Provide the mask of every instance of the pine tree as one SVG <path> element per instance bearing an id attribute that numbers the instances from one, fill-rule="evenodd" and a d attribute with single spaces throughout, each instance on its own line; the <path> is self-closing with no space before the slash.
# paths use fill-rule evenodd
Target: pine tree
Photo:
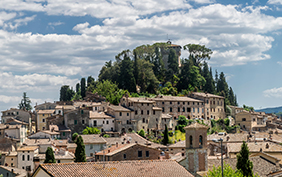
<path id="1" fill-rule="evenodd" d="M 165 123 L 164 137 L 162 143 L 165 145 L 167 145 L 169 141 L 168 134 L 168 129 L 166 124 Z"/>
<path id="2" fill-rule="evenodd" d="M 83 139 L 80 135 L 76 140 L 75 142 L 77 146 L 75 152 L 75 162 L 86 162 L 85 147 L 84 142 L 83 144 Z"/>
<path id="3" fill-rule="evenodd" d="M 83 99 L 86 95 L 86 85 L 85 81 L 86 83 L 85 78 L 81 78 L 81 85 L 80 83 L 81 87 L 81 95 Z"/>
<path id="4" fill-rule="evenodd" d="M 129 57 L 126 53 L 124 53 L 124 57 L 121 63 L 119 79 L 119 88 L 123 89 L 127 89 L 130 92 L 136 92 L 136 83 L 135 78 L 133 72 L 133 63 Z"/>
<path id="5" fill-rule="evenodd" d="M 44 163 L 56 163 L 56 161 L 54 155 L 53 149 L 50 147 L 48 147 L 45 153 L 45 159 Z"/>
<path id="6" fill-rule="evenodd" d="M 28 111 L 32 109 L 31 103 L 31 99 L 30 101 L 29 97 L 26 96 L 26 92 L 23 92 L 23 97 L 21 101 L 18 106 L 19 109 L 22 109 Z"/>
<path id="7" fill-rule="evenodd" d="M 252 177 L 253 175 L 253 164 L 249 159 L 249 150 L 247 145 L 244 140 L 243 143 L 241 147 L 241 149 L 238 155 L 237 156 L 237 162 L 236 166 L 239 171 L 241 171 L 242 174 L 247 177 Z"/>

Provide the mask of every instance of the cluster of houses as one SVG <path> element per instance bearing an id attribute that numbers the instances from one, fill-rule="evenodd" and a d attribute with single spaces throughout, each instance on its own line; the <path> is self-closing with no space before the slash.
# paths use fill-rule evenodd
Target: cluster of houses
<path id="1" fill-rule="evenodd" d="M 176 125 L 179 115 L 183 115 L 189 119 L 203 120 L 209 125 L 209 120 L 227 118 L 224 109 L 224 97 L 206 93 L 192 92 L 188 95 L 180 97 L 174 96 L 164 96 L 160 95 L 154 98 L 129 97 L 126 95 L 121 98 L 119 106 L 106 102 L 105 98 L 96 94 L 88 93 L 83 101 L 56 102 L 52 103 L 48 102 L 36 105 L 33 112 L 12 108 L 2 112 L 0 128 L 0 142 L 1 160 L 0 173 L 4 176 L 71 176 L 66 173 L 75 174 L 79 176 L 107 175 L 112 173 L 118 176 L 143 176 L 150 173 L 155 174 L 166 173 L 168 177 L 172 173 L 181 176 L 202 176 L 206 174 L 207 170 L 220 163 L 221 146 L 211 140 L 223 138 L 224 161 L 236 168 L 236 155 L 240 150 L 243 141 L 247 141 L 254 164 L 254 170 L 261 176 L 268 176 L 280 174 L 280 169 L 282 157 L 282 120 L 270 114 L 252 112 L 246 111 L 239 107 L 229 106 L 231 110 L 230 117 L 232 124 L 240 125 L 241 133 L 229 134 L 219 132 L 207 136 L 208 127 L 197 123 L 192 124 L 186 127 L 186 141 L 180 140 L 168 146 L 151 142 L 135 133 L 143 128 L 146 132 L 162 132 L 166 125 L 172 131 Z M 71 139 L 71 135 L 76 132 L 80 134 L 87 127 L 95 127 L 101 130 L 102 135 L 81 135 L 84 140 L 87 163 L 74 163 L 76 145 Z M 56 164 L 43 164 L 45 157 L 45 153 L 48 147 L 53 148 Z M 94 164 L 95 168 L 88 168 Z M 170 167 L 168 172 L 165 166 Z M 263 169 L 267 166 L 269 170 Z M 110 136 L 103 136 L 105 134 Z"/>

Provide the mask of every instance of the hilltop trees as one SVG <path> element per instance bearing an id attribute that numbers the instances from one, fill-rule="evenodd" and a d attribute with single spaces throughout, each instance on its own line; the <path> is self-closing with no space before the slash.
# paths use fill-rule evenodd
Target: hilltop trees
<path id="1" fill-rule="evenodd" d="M 71 89 L 70 89 L 68 85 L 65 85 L 61 87 L 60 94 L 60 101 L 70 101 L 75 94 L 75 92 Z"/>
<path id="2" fill-rule="evenodd" d="M 32 110 L 31 101 L 29 98 L 29 97 L 26 96 L 26 92 L 23 92 L 23 97 L 21 101 L 18 106 L 19 109 L 22 109 L 28 111 Z"/>

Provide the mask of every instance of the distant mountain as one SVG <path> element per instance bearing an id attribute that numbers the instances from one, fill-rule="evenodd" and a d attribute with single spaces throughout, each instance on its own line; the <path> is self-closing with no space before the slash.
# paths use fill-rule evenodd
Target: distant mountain
<path id="1" fill-rule="evenodd" d="M 254 111 L 258 112 L 273 113 L 275 113 L 282 112 L 282 105 L 281 107 L 267 108 L 256 110 Z"/>

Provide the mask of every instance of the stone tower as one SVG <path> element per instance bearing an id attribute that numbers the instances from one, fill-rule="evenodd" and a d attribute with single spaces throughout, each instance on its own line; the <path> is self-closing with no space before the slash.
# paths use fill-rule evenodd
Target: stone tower
<path id="1" fill-rule="evenodd" d="M 178 60 L 178 64 L 180 68 L 181 66 L 180 57 L 181 55 L 181 51 L 182 47 L 180 45 L 172 44 L 170 40 L 168 41 L 167 42 L 167 48 L 161 48 L 161 52 L 163 59 L 162 57 L 164 64 L 164 68 L 167 69 L 168 69 L 168 63 L 169 49 L 171 49 L 175 50 Z"/>
<path id="2" fill-rule="evenodd" d="M 207 171 L 208 167 L 207 152 L 207 133 L 208 127 L 204 125 L 200 124 L 196 122 L 184 128 L 186 132 L 186 164 L 185 162 L 186 169 L 195 175 L 197 171 Z"/>

